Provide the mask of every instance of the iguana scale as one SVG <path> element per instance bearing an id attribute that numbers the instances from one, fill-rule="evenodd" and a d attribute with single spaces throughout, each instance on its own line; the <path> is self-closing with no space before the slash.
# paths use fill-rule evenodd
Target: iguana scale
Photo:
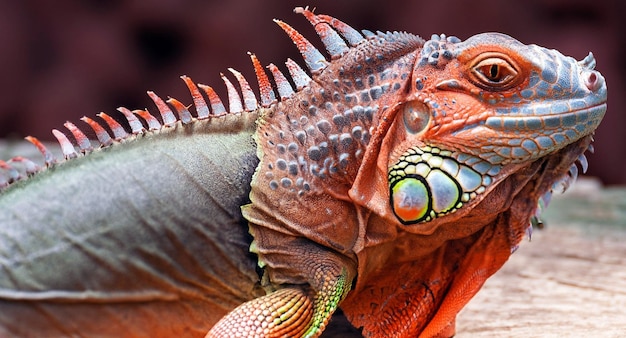
<path id="1" fill-rule="evenodd" d="M 257 95 L 242 74 L 230 68 L 239 90 L 222 74 L 228 96 L 228 110 L 212 88 L 182 77 L 191 94 L 194 110 L 175 99 L 164 100 L 149 92 L 160 114 L 120 108 L 127 121 L 119 122 L 102 112 L 100 119 L 82 118 L 93 130 L 98 147 L 74 123 L 65 123 L 68 132 L 54 131 L 66 159 L 59 162 L 39 140 L 28 138 L 44 155 L 44 168 L 21 156 L 2 163 L 0 209 L 0 336 L 192 336 L 223 337 L 246 336 L 320 336 L 338 306 L 365 337 L 452 337 L 456 315 L 483 284 L 507 260 L 547 202 L 555 185 L 568 183 L 577 176 L 577 162 L 586 170 L 585 152 L 605 112 L 607 88 L 591 54 L 581 61 L 498 33 L 484 33 L 465 40 L 434 34 L 429 41 L 408 33 L 358 31 L 335 18 L 296 8 L 314 27 L 326 49 L 327 57 L 285 22 L 275 20 L 301 51 L 308 73 L 292 60 L 286 61 L 287 76 L 273 63 L 265 70 L 255 55 L 250 55 L 260 88 Z"/>

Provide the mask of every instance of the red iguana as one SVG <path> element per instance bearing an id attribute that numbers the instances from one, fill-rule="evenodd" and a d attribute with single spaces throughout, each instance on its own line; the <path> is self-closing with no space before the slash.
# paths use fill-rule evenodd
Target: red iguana
<path id="1" fill-rule="evenodd" d="M 160 113 L 158 117 L 144 110 L 119 109 L 128 120 L 121 124 L 102 112 L 100 121 L 84 117 L 101 146 L 94 150 L 88 137 L 72 123 L 64 124 L 70 132 L 53 131 L 67 160 L 58 162 L 38 139 L 28 137 L 46 157 L 43 170 L 21 156 L 0 164 L 4 188 L 0 196 L 0 336 L 195 336 L 220 337 L 249 336 L 320 336 L 337 307 L 367 337 L 452 337 L 456 314 L 509 257 L 537 217 L 556 184 L 567 184 L 577 176 L 577 163 L 586 170 L 585 152 L 606 110 L 607 88 L 591 54 L 581 61 L 535 45 L 525 45 L 501 33 L 480 34 L 465 40 L 435 34 L 427 41 L 409 33 L 357 31 L 335 18 L 296 8 L 313 25 L 330 57 L 325 56 L 300 34 L 282 21 L 275 20 L 301 51 L 309 74 L 291 60 L 286 61 L 287 76 L 271 63 L 267 73 L 255 55 L 250 54 L 260 88 L 258 96 L 239 72 L 229 68 L 241 90 L 222 74 L 228 93 L 228 111 L 213 89 L 182 77 L 190 92 L 195 112 L 175 98 L 166 101 L 149 91 Z"/>

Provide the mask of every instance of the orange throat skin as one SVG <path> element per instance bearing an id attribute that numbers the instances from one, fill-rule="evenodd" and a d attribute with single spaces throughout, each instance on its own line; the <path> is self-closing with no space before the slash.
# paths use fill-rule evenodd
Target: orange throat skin
<path id="1" fill-rule="evenodd" d="M 390 331 L 394 333 L 393 337 L 412 337 L 415 332 L 421 332 L 420 337 L 450 337 L 454 335 L 454 326 L 456 315 L 479 290 L 487 279 L 499 269 L 516 249 L 529 229 L 530 220 L 536 213 L 537 201 L 564 177 L 567 181 L 569 169 L 589 146 L 591 139 L 590 135 L 552 155 L 540 159 L 508 176 L 465 216 L 452 215 L 453 220 L 447 222 L 445 217 L 433 233 L 425 236 L 400 231 L 396 232 L 396 238 L 383 244 L 366 248 L 358 254 L 359 270 L 356 285 L 341 306 L 345 314 L 356 327 L 363 327 L 374 336 L 389 336 Z"/>

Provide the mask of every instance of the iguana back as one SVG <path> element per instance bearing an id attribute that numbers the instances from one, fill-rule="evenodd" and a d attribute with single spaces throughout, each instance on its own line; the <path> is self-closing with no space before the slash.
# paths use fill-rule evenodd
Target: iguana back
<path id="1" fill-rule="evenodd" d="M 63 163 L 13 185 L 0 196 L 0 336 L 116 336 L 123 332 L 130 336 L 185 336 L 206 334 L 207 323 L 216 321 L 238 304 L 263 294 L 259 288 L 255 257 L 247 251 L 251 240 L 239 206 L 247 202 L 251 177 L 258 161 L 252 135 L 255 113 L 245 113 L 235 116 L 228 115 L 185 125 L 178 123 L 159 132 L 136 136 L 121 143 Z M 178 321 L 185 325 L 171 325 Z"/>

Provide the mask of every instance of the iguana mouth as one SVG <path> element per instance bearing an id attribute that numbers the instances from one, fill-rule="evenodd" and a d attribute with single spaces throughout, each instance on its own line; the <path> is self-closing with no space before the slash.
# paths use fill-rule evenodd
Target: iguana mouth
<path id="1" fill-rule="evenodd" d="M 506 131 L 523 129 L 526 130 L 546 130 L 543 132 L 548 133 L 555 129 L 562 128 L 574 128 L 579 125 L 587 130 L 594 130 L 602 119 L 608 106 L 605 102 L 597 105 L 587 107 L 567 112 L 557 112 L 550 114 L 543 114 L 531 116 L 519 115 L 493 116 L 486 119 L 485 124 L 492 129 Z M 582 124 L 586 120 L 586 125 Z"/>

